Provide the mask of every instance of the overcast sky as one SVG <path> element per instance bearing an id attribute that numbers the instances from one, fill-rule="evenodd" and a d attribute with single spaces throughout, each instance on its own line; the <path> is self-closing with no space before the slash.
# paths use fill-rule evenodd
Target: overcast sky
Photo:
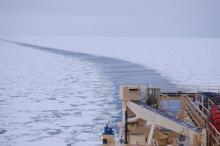
<path id="1" fill-rule="evenodd" d="M 0 0 L 0 36 L 9 35 L 55 35 L 92 36 L 128 36 L 161 37 L 220 37 L 220 0 Z"/>

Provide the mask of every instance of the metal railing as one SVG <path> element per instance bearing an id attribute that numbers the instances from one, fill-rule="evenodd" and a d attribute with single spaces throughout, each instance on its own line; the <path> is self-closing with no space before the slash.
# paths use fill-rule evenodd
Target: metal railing
<path id="1" fill-rule="evenodd" d="M 193 102 L 189 97 L 186 97 L 186 105 L 187 111 L 193 116 L 191 116 L 194 121 L 199 125 L 200 125 L 200 128 L 205 128 L 207 132 L 208 138 L 207 140 L 208 144 L 211 144 L 215 146 L 219 146 L 220 144 L 220 133 L 209 120 L 208 118 L 210 115 L 210 111 L 200 103 L 200 105 L 198 101 L 196 106 L 195 102 L 197 101 Z M 210 100 L 208 100 L 208 103 L 210 107 L 215 104 Z M 199 105 L 199 107 L 197 106 Z"/>
<path id="2" fill-rule="evenodd" d="M 197 93 L 202 92 L 214 92 L 220 94 L 220 86 L 200 86 L 196 85 L 198 86 L 186 85 L 179 85 L 179 88 L 182 89 L 184 90 L 182 91 L 191 92 L 199 92 Z"/>

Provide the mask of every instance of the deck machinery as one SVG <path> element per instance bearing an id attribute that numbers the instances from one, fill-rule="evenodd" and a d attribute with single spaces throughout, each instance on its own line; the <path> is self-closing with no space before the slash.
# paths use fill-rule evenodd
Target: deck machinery
<path id="1" fill-rule="evenodd" d="M 112 128 L 107 126 L 106 124 L 105 131 L 102 136 L 103 146 L 220 146 L 220 112 L 218 104 L 212 100 L 207 95 L 207 101 L 205 97 L 201 98 L 202 92 L 165 92 L 158 88 L 146 86 L 129 86 L 121 86 L 120 91 L 120 97 L 122 101 L 122 121 L 118 125 L 120 131 L 119 134 L 119 139 L 115 138 Z M 177 105 L 179 102 L 179 107 L 175 110 L 169 110 Z"/>

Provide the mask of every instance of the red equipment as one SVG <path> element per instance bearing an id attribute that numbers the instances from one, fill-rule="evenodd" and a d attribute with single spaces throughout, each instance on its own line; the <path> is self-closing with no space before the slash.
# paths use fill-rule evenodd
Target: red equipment
<path id="1" fill-rule="evenodd" d="M 210 117 L 209 118 L 211 122 L 218 131 L 220 132 L 220 105 L 213 105 L 210 110 Z"/>

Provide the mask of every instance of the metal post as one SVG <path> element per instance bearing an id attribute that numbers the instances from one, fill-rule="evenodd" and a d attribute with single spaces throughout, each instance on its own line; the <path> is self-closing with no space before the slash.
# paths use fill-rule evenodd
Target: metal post
<path id="1" fill-rule="evenodd" d="M 154 126 L 155 128 L 154 124 L 152 124 L 149 135 L 148 134 L 147 143 L 148 145 L 152 145 L 153 138 L 154 132 Z"/>
<path id="2" fill-rule="evenodd" d="M 127 122 L 128 118 L 128 115 L 126 110 L 125 112 L 125 140 L 124 144 L 128 144 L 128 138 L 127 140 L 128 132 L 128 120 Z"/>

